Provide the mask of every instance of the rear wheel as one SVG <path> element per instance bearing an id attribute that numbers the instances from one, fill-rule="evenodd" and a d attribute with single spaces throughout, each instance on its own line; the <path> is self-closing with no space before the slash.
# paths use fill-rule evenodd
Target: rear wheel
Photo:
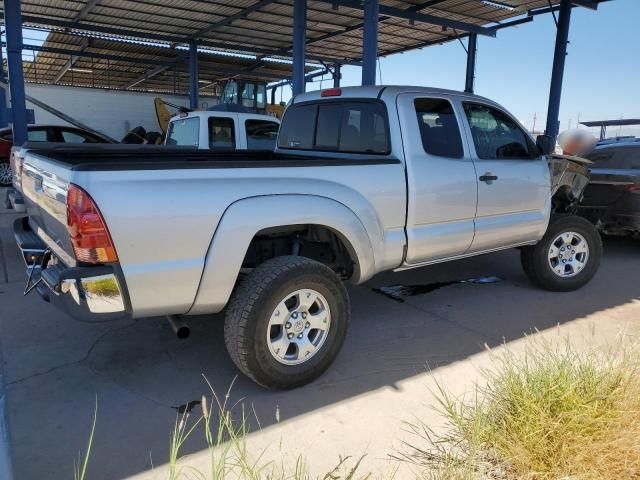
<path id="1" fill-rule="evenodd" d="M 9 162 L 1 161 L 0 159 L 0 186 L 7 186 L 11 185 L 12 181 L 12 173 Z"/>
<path id="2" fill-rule="evenodd" d="M 570 291 L 578 289 L 590 281 L 598 270 L 602 254 L 602 243 L 601 238 L 595 227 L 590 222 L 583 218 L 575 216 L 563 216 L 552 220 L 542 240 L 534 246 L 526 247 L 521 250 L 521 260 L 525 273 L 536 284 L 542 288 L 552 291 Z"/>
<path id="3" fill-rule="evenodd" d="M 350 313 L 349 297 L 344 286 L 336 274 L 323 264 L 304 257 L 285 256 L 272 259 L 260 265 L 250 273 L 236 289 L 228 305 L 225 321 L 225 343 L 232 359 L 241 371 L 260 385 L 273 389 L 290 389 L 309 383 L 321 375 L 331 364 L 337 356 L 346 336 Z"/>

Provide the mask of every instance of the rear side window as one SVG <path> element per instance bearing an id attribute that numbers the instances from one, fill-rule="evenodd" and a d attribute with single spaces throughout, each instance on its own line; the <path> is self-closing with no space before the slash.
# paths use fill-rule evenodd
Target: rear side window
<path id="1" fill-rule="evenodd" d="M 236 144 L 235 137 L 235 128 L 233 119 L 228 117 L 210 117 L 208 122 L 209 134 L 209 148 L 235 148 Z"/>
<path id="2" fill-rule="evenodd" d="M 414 101 L 423 147 L 426 153 L 437 156 L 453 158 L 461 158 L 463 155 L 463 147 L 458 123 L 455 116 L 451 103 L 449 101 L 441 99 L 419 98 Z"/>
<path id="3" fill-rule="evenodd" d="M 61 130 L 61 134 L 65 143 L 103 143 L 96 137 L 91 136 L 86 134 L 68 130 Z"/>
<path id="4" fill-rule="evenodd" d="M 176 120 L 170 123 L 169 132 L 167 136 L 167 145 L 188 146 L 198 146 L 199 142 L 199 126 L 200 122 L 199 117 L 191 117 L 193 118 L 188 118 Z"/>
<path id="5" fill-rule="evenodd" d="M 464 102 L 465 113 L 468 120 L 478 158 L 483 159 L 530 159 L 537 157 L 537 150 L 528 137 L 515 121 L 510 118 L 507 114 L 495 108 L 486 105 Z"/>
<path id="6" fill-rule="evenodd" d="M 370 154 L 386 154 L 390 153 L 390 146 L 386 110 L 382 102 L 345 102 L 326 102 L 310 105 L 303 105 L 290 107 L 285 115 L 280 134 L 279 147 L 291 149 L 310 149 L 335 152 Z"/>
<path id="7" fill-rule="evenodd" d="M 48 141 L 47 130 L 29 130 L 27 135 L 28 137 L 28 141 L 40 141 L 44 142 Z"/>
<path id="8" fill-rule="evenodd" d="M 595 163 L 591 166 L 593 168 L 612 169 L 640 169 L 640 148 L 611 148 L 599 151 L 597 150 L 590 154 L 587 158 Z"/>
<path id="9" fill-rule="evenodd" d="M 247 140 L 247 149 L 260 149 L 273 150 L 275 146 L 279 127 L 279 123 L 263 120 L 246 120 L 245 125 Z"/>

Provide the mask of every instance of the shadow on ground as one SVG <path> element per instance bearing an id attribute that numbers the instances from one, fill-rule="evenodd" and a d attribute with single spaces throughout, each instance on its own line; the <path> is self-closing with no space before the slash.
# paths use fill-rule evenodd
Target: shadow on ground
<path id="1" fill-rule="evenodd" d="M 223 394 L 238 374 L 225 351 L 221 316 L 192 318 L 190 340 L 177 340 L 163 319 L 146 319 L 98 325 L 81 324 L 69 318 L 35 296 L 22 297 L 23 273 L 7 228 L 12 215 L 0 211 L 0 233 L 3 265 L 0 269 L 0 336 L 2 344 L 16 479 L 47 478 L 72 478 L 73 460 L 88 438 L 96 395 L 99 403 L 98 424 L 91 465 L 94 479 L 121 478 L 148 470 L 152 464 L 165 464 L 176 412 L 172 407 L 200 399 L 208 390 L 203 375 Z M 331 369 L 312 385 L 290 392 L 269 392 L 238 376 L 231 397 L 253 407 L 263 429 L 276 421 L 276 409 L 281 422 L 325 406 L 385 387 L 401 389 L 401 382 L 409 377 L 471 356 L 485 347 L 516 339 L 535 329 L 545 329 L 640 298 L 640 284 L 637 280 L 640 242 L 612 237 L 605 242 L 606 253 L 600 273 L 592 283 L 578 292 L 559 294 L 540 291 L 530 284 L 520 269 L 518 251 L 509 251 L 403 273 L 380 275 L 364 286 L 350 288 L 353 306 L 353 320 L 344 349 Z M 417 285 L 481 277 L 496 276 L 500 281 L 488 284 L 458 283 L 399 302 L 373 291 L 377 287 L 394 284 Z M 198 439 L 188 444 L 185 453 L 199 451 L 205 446 Z"/>

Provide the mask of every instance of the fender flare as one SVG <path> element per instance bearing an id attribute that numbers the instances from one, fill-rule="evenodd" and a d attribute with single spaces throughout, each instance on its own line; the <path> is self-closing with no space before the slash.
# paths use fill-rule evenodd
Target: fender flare
<path id="1" fill-rule="evenodd" d="M 359 284 L 375 274 L 375 258 L 371 240 L 360 218 L 350 209 L 340 202 L 322 196 L 297 194 L 283 194 L 245 198 L 230 205 L 224 213 L 216 229 L 205 259 L 205 264 L 202 276 L 194 302 L 188 313 L 190 315 L 216 313 L 223 309 L 230 297 L 251 241 L 258 232 L 268 228 L 301 224 L 312 224 L 326 227 L 332 230 L 341 238 L 355 262 L 353 281 Z"/>

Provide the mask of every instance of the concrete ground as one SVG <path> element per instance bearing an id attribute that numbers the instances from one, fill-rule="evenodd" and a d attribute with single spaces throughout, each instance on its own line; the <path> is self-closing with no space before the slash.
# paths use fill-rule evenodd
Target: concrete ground
<path id="1" fill-rule="evenodd" d="M 364 286 L 350 288 L 354 314 L 346 343 L 334 366 L 315 383 L 295 391 L 275 393 L 263 390 L 240 375 L 231 391 L 231 403 L 241 402 L 252 416 L 249 449 L 257 455 L 264 450 L 264 458 L 292 464 L 302 454 L 317 474 L 331 468 L 341 455 L 367 455 L 362 468 L 380 474 L 390 469 L 387 458 L 407 435 L 402 423 L 417 416 L 436 426 L 441 420 L 430 408 L 435 379 L 458 395 L 468 391 L 478 377 L 479 369 L 490 365 L 491 355 L 485 348 L 521 348 L 525 334 L 572 337 L 575 342 L 612 344 L 620 333 L 634 337 L 640 332 L 640 242 L 608 237 L 601 269 L 594 281 L 576 293 L 556 294 L 536 289 L 521 272 L 517 250 L 402 273 L 381 275 Z M 24 271 L 9 228 L 15 214 L 0 209 L 0 336 L 15 479 L 73 479 L 73 461 L 86 446 L 97 398 L 98 420 L 88 479 L 165 478 L 169 441 L 176 417 L 175 408 L 210 393 L 203 376 L 223 395 L 238 373 L 225 352 L 221 316 L 193 318 L 191 338 L 177 340 L 166 321 L 156 318 L 94 325 L 76 322 L 34 295 L 23 297 Z M 372 289 L 393 284 L 421 285 L 495 275 L 500 280 L 490 284 L 458 283 L 399 302 Z M 199 431 L 185 444 L 186 463 L 204 468 L 208 460 Z M 399 478 L 410 475 L 402 468 Z"/>

